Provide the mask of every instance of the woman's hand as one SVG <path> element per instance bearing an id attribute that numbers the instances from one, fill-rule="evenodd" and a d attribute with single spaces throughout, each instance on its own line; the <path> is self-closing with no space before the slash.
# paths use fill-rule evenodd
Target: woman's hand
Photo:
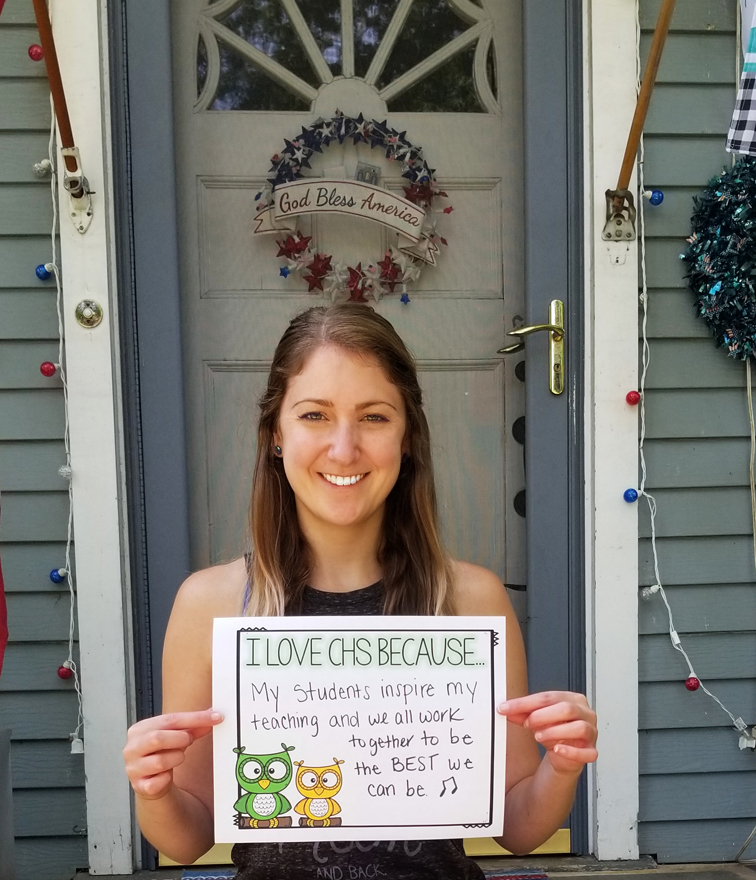
<path id="1" fill-rule="evenodd" d="M 185 751 L 194 741 L 207 735 L 223 718 L 222 714 L 212 709 L 200 711 L 171 713 L 143 720 L 131 726 L 128 732 L 126 745 L 123 750 L 127 775 L 136 794 L 147 800 L 157 800 L 166 795 L 173 785 L 173 770 L 185 761 Z"/>
<path id="2" fill-rule="evenodd" d="M 598 734 L 595 712 L 590 707 L 584 695 L 571 692 L 542 692 L 506 701 L 497 707 L 497 711 L 513 723 L 520 725 L 534 733 L 535 740 L 546 749 L 546 758 L 557 773 L 567 775 L 578 775 L 585 764 L 595 761 L 599 755 L 595 747 Z"/>

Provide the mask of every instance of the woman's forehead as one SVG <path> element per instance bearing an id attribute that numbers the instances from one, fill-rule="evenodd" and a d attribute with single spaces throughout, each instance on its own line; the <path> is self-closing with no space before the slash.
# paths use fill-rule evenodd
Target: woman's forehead
<path id="1" fill-rule="evenodd" d="M 370 391 L 379 391 L 384 395 L 389 395 L 391 400 L 402 399 L 401 391 L 389 379 L 378 359 L 368 354 L 353 352 L 334 346 L 319 346 L 307 358 L 300 372 L 289 379 L 286 398 L 296 397 L 298 399 L 303 394 L 320 399 L 330 399 L 335 397 L 341 400 L 362 398 L 371 399 Z"/>

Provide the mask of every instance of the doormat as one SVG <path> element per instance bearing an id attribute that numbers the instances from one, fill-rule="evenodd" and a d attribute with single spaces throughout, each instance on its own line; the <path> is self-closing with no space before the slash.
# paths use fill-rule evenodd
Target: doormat
<path id="1" fill-rule="evenodd" d="M 213 868 L 192 869 L 185 869 L 182 875 L 182 880 L 229 880 L 236 877 L 236 869 L 230 868 Z"/>
<path id="2" fill-rule="evenodd" d="M 491 872 L 485 871 L 486 880 L 549 880 L 548 875 L 540 872 L 517 871 L 503 872 L 499 869 Z"/>

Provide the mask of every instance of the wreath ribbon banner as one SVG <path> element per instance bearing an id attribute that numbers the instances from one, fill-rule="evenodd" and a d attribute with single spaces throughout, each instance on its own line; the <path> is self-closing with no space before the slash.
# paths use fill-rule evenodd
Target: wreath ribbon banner
<path id="1" fill-rule="evenodd" d="M 304 178 L 278 186 L 274 194 L 274 204 L 257 215 L 254 234 L 264 234 L 286 230 L 290 231 L 295 227 L 286 222 L 288 218 L 308 214 L 321 214 L 338 213 L 360 217 L 380 223 L 405 237 L 414 244 L 419 243 L 426 213 L 421 207 L 381 187 L 367 183 L 347 180 L 331 180 L 315 178 Z"/>

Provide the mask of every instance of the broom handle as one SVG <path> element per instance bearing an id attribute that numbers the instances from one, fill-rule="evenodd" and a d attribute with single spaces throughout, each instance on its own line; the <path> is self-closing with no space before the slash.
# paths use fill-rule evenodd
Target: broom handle
<path id="1" fill-rule="evenodd" d="M 75 145 L 55 46 L 47 6 L 45 0 L 33 0 L 33 5 L 50 86 L 60 137 L 60 145 L 64 148 L 71 148 Z M 77 172 L 77 164 L 74 157 L 64 157 L 67 170 L 71 172 Z"/>
<path id="2" fill-rule="evenodd" d="M 630 182 L 648 109 L 655 83 L 676 0 L 662 0 L 661 6 L 640 90 L 617 185 L 617 191 L 627 190 Z M 619 211 L 622 207 L 624 199 L 614 199 L 614 205 Z"/>

